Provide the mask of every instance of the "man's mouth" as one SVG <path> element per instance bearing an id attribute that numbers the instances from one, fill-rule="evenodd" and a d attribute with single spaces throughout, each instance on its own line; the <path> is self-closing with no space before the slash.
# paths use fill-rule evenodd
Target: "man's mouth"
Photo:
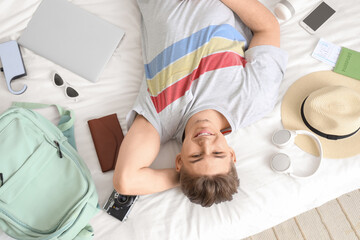
<path id="1" fill-rule="evenodd" d="M 195 139 L 197 137 L 206 136 L 210 136 L 215 135 L 209 131 L 205 130 L 203 130 L 201 131 L 195 135 Z"/>

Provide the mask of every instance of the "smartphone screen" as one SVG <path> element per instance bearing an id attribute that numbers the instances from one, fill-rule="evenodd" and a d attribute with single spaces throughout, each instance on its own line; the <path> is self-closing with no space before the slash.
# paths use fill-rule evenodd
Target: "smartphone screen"
<path id="1" fill-rule="evenodd" d="M 319 6 L 306 17 L 303 21 L 306 24 L 314 31 L 315 31 L 328 19 L 335 13 L 335 10 L 333 9 L 328 5 L 324 2 L 322 2 Z"/>

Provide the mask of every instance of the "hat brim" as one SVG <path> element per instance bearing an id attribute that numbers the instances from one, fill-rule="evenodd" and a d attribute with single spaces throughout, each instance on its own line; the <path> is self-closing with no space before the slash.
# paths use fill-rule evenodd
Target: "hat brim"
<path id="1" fill-rule="evenodd" d="M 321 88 L 329 86 L 344 86 L 355 90 L 360 93 L 360 81 L 335 73 L 332 71 L 321 71 L 317 72 L 311 73 L 297 80 L 294 84 L 290 86 L 283 99 L 281 107 L 281 116 L 283 125 L 285 129 L 294 130 L 309 130 L 304 123 L 301 117 L 301 105 L 305 98 L 312 92 Z M 360 148 L 358 145 L 360 142 L 360 131 L 350 137 L 343 139 L 335 140 L 331 140 L 318 136 L 322 144 L 324 157 L 329 158 L 345 158 L 360 154 Z M 303 135 L 296 137 L 295 144 L 305 151 L 314 155 L 318 155 L 317 145 L 312 141 L 309 141 L 309 138 Z"/>

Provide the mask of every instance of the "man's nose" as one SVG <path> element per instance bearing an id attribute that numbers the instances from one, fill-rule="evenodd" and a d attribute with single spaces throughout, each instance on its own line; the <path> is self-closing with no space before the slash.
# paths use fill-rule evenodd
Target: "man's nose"
<path id="1" fill-rule="evenodd" d="M 211 145 L 214 140 L 214 137 L 203 137 L 199 139 L 198 138 L 198 142 L 199 146 L 203 147 L 204 149 L 208 149 Z"/>

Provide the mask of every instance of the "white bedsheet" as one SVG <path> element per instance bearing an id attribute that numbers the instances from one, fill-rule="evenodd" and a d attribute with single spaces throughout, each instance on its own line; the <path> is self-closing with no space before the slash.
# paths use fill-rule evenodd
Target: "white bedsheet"
<path id="1" fill-rule="evenodd" d="M 279 150 L 271 144 L 271 135 L 277 129 L 282 128 L 280 114 L 281 100 L 287 89 L 296 79 L 311 72 L 332 69 L 310 56 L 320 37 L 336 44 L 360 51 L 360 3 L 356 0 L 339 1 L 328 0 L 338 12 L 314 35 L 309 34 L 299 26 L 298 21 L 320 1 L 305 1 L 295 17 L 286 22 L 281 23 L 281 45 L 289 54 L 289 62 L 276 107 L 272 113 L 260 121 L 227 137 L 238 155 L 236 165 L 240 179 L 240 189 L 233 201 L 207 208 L 191 204 L 178 188 L 151 195 L 141 196 L 134 206 L 128 219 L 124 224 L 102 211 L 91 220 L 95 233 L 94 240 L 137 239 L 239 239 L 255 234 L 346 193 L 360 187 L 360 156 L 344 159 L 325 159 L 318 174 L 309 179 L 299 180 L 275 173 L 269 167 L 269 158 Z M 28 76 L 13 81 L 13 89 L 20 89 L 25 83 L 29 86 L 24 94 L 17 96 L 11 94 L 7 89 L 3 74 L 0 73 L 0 112 L 6 110 L 13 101 L 23 101 L 49 103 L 56 103 L 74 110 L 76 115 L 75 131 L 78 150 L 90 169 L 98 190 L 100 206 L 104 204 L 112 190 L 112 172 L 102 173 L 98 161 L 86 120 L 116 113 L 125 133 L 125 116 L 132 106 L 137 94 L 143 74 L 140 33 L 140 14 L 135 0 L 71 0 L 77 5 L 125 30 L 126 34 L 102 74 L 98 83 L 91 83 L 25 48 L 21 49 Z M 41 0 L 0 0 L 0 42 L 17 39 L 26 26 Z M 59 72 L 81 95 L 80 101 L 76 102 L 66 98 L 62 89 L 56 88 L 51 82 L 50 77 L 53 71 Z M 174 157 L 180 148 L 174 141 L 164 145 L 154 167 L 163 167 L 174 166 Z M 295 167 L 306 171 L 306 166 L 317 160 L 295 146 L 289 149 L 295 161 Z M 57 118 L 54 109 L 43 114 L 55 122 Z M 278 0 L 262 0 L 271 10 Z M 0 230 L 0 239 L 11 240 Z"/>

